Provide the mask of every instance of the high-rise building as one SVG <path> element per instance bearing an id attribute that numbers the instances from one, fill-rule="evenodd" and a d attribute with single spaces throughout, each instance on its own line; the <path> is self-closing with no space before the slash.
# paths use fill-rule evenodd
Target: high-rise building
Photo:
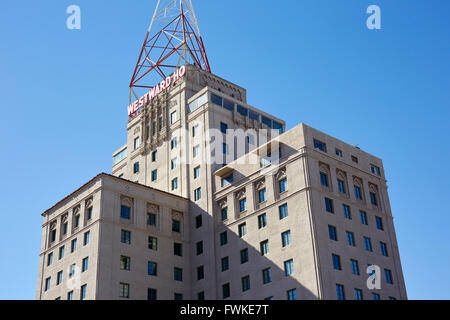
<path id="1" fill-rule="evenodd" d="M 102 173 L 43 213 L 44 219 L 36 299 L 335 299 L 407 299 L 406 292 L 387 189 L 382 160 L 304 124 L 299 125 L 285 132 L 285 122 L 247 104 L 245 89 L 192 65 L 185 65 L 176 70 L 165 84 L 155 88 L 128 108 L 127 143 L 113 154 L 112 175 Z"/>

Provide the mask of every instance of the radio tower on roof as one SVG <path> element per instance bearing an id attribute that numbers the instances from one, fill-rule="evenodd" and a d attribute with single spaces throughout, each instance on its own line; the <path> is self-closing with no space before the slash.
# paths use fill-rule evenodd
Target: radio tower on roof
<path id="1" fill-rule="evenodd" d="M 211 72 L 209 63 L 191 0 L 158 0 L 155 11 L 144 41 L 130 84 L 130 101 L 132 92 L 137 97 L 133 88 L 146 88 L 150 89 L 159 82 L 167 77 L 175 71 L 177 67 L 186 64 L 193 64 L 208 72 Z"/>

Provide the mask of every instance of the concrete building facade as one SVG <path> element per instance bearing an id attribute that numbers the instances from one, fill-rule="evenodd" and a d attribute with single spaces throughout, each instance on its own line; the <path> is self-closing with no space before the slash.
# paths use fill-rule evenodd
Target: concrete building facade
<path id="1" fill-rule="evenodd" d="M 380 159 L 303 124 L 285 132 L 285 122 L 247 104 L 245 89 L 187 64 L 185 76 L 143 106 L 142 110 L 128 118 L 126 144 L 114 153 L 112 175 L 101 174 L 44 213 L 44 220 L 37 294 L 37 299 L 277 299 L 289 299 L 386 298 L 407 299 L 382 163 Z M 374 264 L 381 289 L 368 290 L 366 268 Z M 60 247 L 66 247 L 65 257 L 59 259 Z M 70 252 L 74 238 L 78 247 Z"/>

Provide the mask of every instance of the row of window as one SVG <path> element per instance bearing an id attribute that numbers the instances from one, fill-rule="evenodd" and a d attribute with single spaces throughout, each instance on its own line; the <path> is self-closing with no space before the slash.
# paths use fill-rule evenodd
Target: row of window
<path id="1" fill-rule="evenodd" d="M 355 237 L 353 232 L 347 231 L 346 232 L 346 236 L 347 242 L 349 246 L 356 247 Z M 335 226 L 333 226 L 329 225 L 328 227 L 330 240 L 337 241 L 338 241 L 337 231 Z M 371 242 L 371 238 L 369 237 L 363 236 L 363 240 L 365 249 L 366 251 L 373 252 L 372 244 Z M 387 248 L 387 244 L 381 241 L 380 242 L 380 251 L 382 255 L 387 257 L 388 255 Z"/>
<path id="2" fill-rule="evenodd" d="M 242 292 L 244 292 L 250 290 L 250 275 L 241 278 L 241 288 Z M 222 298 L 225 299 L 230 298 L 231 294 L 231 287 L 230 283 L 226 283 L 222 285 Z M 287 300 L 297 300 L 297 291 L 295 288 L 286 291 L 286 296 Z M 271 273 L 270 268 L 263 270 L 263 283 L 270 283 L 271 281 Z M 263 299 L 266 300 L 273 300 L 273 296 Z"/>
<path id="3" fill-rule="evenodd" d="M 126 299 L 130 299 L 130 284 L 121 282 L 119 284 L 119 297 L 122 298 Z M 157 300 L 157 289 L 149 288 L 147 290 L 147 299 L 150 300 Z M 183 300 L 183 296 L 184 297 L 182 293 L 174 293 L 174 300 Z"/>
<path id="4" fill-rule="evenodd" d="M 83 246 L 87 246 L 89 244 L 90 238 L 90 231 L 88 231 L 84 233 L 83 238 Z M 64 258 L 65 252 L 65 245 L 62 246 L 58 248 L 58 260 L 60 260 Z M 46 264 L 47 266 L 51 266 L 53 262 L 54 253 L 52 252 L 51 252 L 47 254 L 47 260 Z M 76 251 L 77 247 L 77 238 L 76 238 L 71 241 L 70 248 L 70 252 L 72 253 Z"/>
<path id="5" fill-rule="evenodd" d="M 80 226 L 81 217 L 80 213 L 77 213 L 72 216 L 72 232 L 75 232 Z M 49 241 L 50 245 L 54 243 L 56 240 L 57 232 L 56 223 L 51 223 L 52 226 L 50 231 L 49 232 Z M 61 221 L 61 236 L 63 237 L 67 235 L 68 233 L 68 223 L 67 219 L 63 221 Z M 93 208 L 94 207 L 90 206 L 86 209 L 86 213 L 85 217 L 86 221 L 87 222 L 91 220 L 93 215 Z"/>
<path id="6" fill-rule="evenodd" d="M 323 142 L 313 138 L 313 142 L 314 148 L 326 153 L 327 153 L 327 147 L 326 143 Z M 376 175 L 381 176 L 381 171 L 379 167 L 373 164 L 370 164 L 370 169 L 371 173 Z M 335 148 L 335 153 L 337 156 L 343 158 L 343 153 L 341 149 Z M 353 162 L 358 163 L 359 161 L 357 157 L 351 154 L 351 158 Z"/>
<path id="7" fill-rule="evenodd" d="M 86 299 L 87 291 L 87 284 L 85 284 L 80 287 L 80 300 L 84 300 Z M 67 293 L 67 300 L 73 300 L 74 298 L 74 291 L 72 290 Z M 54 300 L 62 300 L 61 297 L 58 297 Z"/>
<path id="8" fill-rule="evenodd" d="M 332 199 L 325 197 L 325 207 L 326 211 L 333 214 L 335 213 L 334 206 L 334 202 Z M 345 219 L 352 220 L 352 214 L 350 206 L 349 206 L 343 203 L 342 208 L 343 215 Z M 369 225 L 368 224 L 367 212 L 363 211 L 364 210 L 359 210 L 361 224 L 365 225 Z M 377 229 L 382 231 L 384 230 L 383 221 L 381 217 L 377 216 L 375 216 L 375 221 Z"/>
<path id="9" fill-rule="evenodd" d="M 81 273 L 87 272 L 89 267 L 89 257 L 86 257 L 82 259 L 81 266 Z M 63 270 L 57 272 L 55 286 L 59 286 L 62 283 L 63 279 Z M 68 279 L 72 279 L 75 275 L 77 269 L 76 264 L 72 264 L 69 269 L 69 272 Z M 51 283 L 52 277 L 50 276 L 45 279 L 44 286 L 44 290 L 45 292 L 51 289 Z"/>
<path id="10" fill-rule="evenodd" d="M 337 298 L 339 300 L 345 300 L 346 298 L 344 285 L 340 284 L 336 284 L 336 288 Z M 354 299 L 357 300 L 363 300 L 363 292 L 361 289 L 355 288 L 354 291 Z M 379 293 L 372 292 L 372 299 L 375 300 L 380 300 L 380 298 L 381 298 Z M 396 300 L 396 298 L 391 296 L 387 299 L 392 300 Z"/>

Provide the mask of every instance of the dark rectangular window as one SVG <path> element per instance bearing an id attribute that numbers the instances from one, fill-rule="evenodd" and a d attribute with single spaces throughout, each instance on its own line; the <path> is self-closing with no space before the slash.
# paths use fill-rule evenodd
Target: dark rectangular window
<path id="1" fill-rule="evenodd" d="M 205 299 L 205 294 L 203 290 L 201 293 L 200 291 L 197 295 L 197 299 L 200 301 L 206 300 Z"/>
<path id="2" fill-rule="evenodd" d="M 120 270 L 123 270 L 130 271 L 131 259 L 130 257 L 124 256 L 120 256 Z"/>
<path id="3" fill-rule="evenodd" d="M 336 155 L 340 157 L 344 157 L 343 156 L 342 150 L 336 148 L 335 151 Z"/>
<path id="4" fill-rule="evenodd" d="M 123 205 L 122 204 L 121 209 L 120 217 L 124 219 L 130 219 L 131 215 L 130 216 L 131 209 L 130 207 Z"/>
<path id="5" fill-rule="evenodd" d="M 225 257 L 221 259 L 221 268 L 222 272 L 227 271 L 229 268 L 229 257 Z"/>
<path id="6" fill-rule="evenodd" d="M 371 239 L 368 237 L 364 237 L 364 243 L 366 251 L 372 252 L 372 250 Z"/>
<path id="7" fill-rule="evenodd" d="M 337 181 L 338 185 L 338 191 L 341 193 L 346 193 L 345 189 L 345 185 L 343 180 L 338 179 Z"/>
<path id="8" fill-rule="evenodd" d="M 76 251 L 77 243 L 77 239 L 73 239 L 71 242 L 71 253 L 75 252 Z"/>
<path id="9" fill-rule="evenodd" d="M 325 205 L 326 211 L 330 213 L 334 213 L 333 200 L 329 199 L 330 198 L 325 198 Z"/>
<path id="10" fill-rule="evenodd" d="M 230 111 L 234 111 L 234 104 L 233 102 L 226 99 L 223 99 L 223 108 L 224 108 Z"/>
<path id="11" fill-rule="evenodd" d="M 382 242 L 380 242 L 380 246 L 381 252 L 382 255 L 387 257 L 388 255 L 387 247 L 386 243 Z"/>
<path id="12" fill-rule="evenodd" d="M 279 212 L 280 220 L 281 220 L 287 217 L 288 215 L 288 208 L 287 204 L 284 204 L 279 207 Z"/>
<path id="13" fill-rule="evenodd" d="M 248 109 L 245 108 L 239 105 L 237 105 L 237 112 L 243 116 L 246 116 L 244 117 L 248 116 Z"/>
<path id="14" fill-rule="evenodd" d="M 317 149 L 318 149 L 324 152 L 327 152 L 327 149 L 326 144 L 318 140 L 314 139 L 314 148 Z"/>
<path id="15" fill-rule="evenodd" d="M 212 93 L 211 94 L 211 102 L 219 106 L 222 106 L 223 105 L 223 101 L 222 97 L 219 96 Z"/>
<path id="16" fill-rule="evenodd" d="M 197 242 L 196 245 L 196 254 L 199 255 L 203 254 L 203 242 L 201 241 L 199 242 Z"/>
<path id="17" fill-rule="evenodd" d="M 157 291 L 158 290 L 154 289 L 149 288 L 147 294 L 147 300 L 157 300 Z"/>
<path id="18" fill-rule="evenodd" d="M 85 246 L 89 244 L 90 238 L 90 231 L 88 231 L 84 233 L 83 241 L 83 245 Z"/>
<path id="19" fill-rule="evenodd" d="M 226 134 L 228 129 L 228 125 L 222 122 L 220 124 L 220 131 L 224 134 Z"/>
<path id="20" fill-rule="evenodd" d="M 271 128 L 272 128 L 272 120 L 264 116 L 261 117 L 261 122 L 267 126 Z"/>
<path id="21" fill-rule="evenodd" d="M 261 242 L 260 241 L 260 245 L 261 255 L 263 256 L 269 253 L 269 240 L 265 240 Z"/>
<path id="22" fill-rule="evenodd" d="M 243 264 L 247 262 L 248 262 L 248 249 L 244 249 L 240 251 L 240 256 L 241 264 Z"/>
<path id="23" fill-rule="evenodd" d="M 360 275 L 358 261 L 353 259 L 350 260 L 351 266 L 352 274 L 356 275 Z"/>
<path id="24" fill-rule="evenodd" d="M 293 259 L 291 259 L 284 262 L 285 273 L 285 276 L 289 276 L 293 274 L 294 270 L 294 264 Z"/>
<path id="25" fill-rule="evenodd" d="M 351 158 L 353 162 L 358 163 L 358 158 L 357 157 L 352 155 Z"/>
<path id="26" fill-rule="evenodd" d="M 246 198 L 242 199 L 239 202 L 239 206 L 240 212 L 243 212 L 247 210 L 247 205 Z"/>
<path id="27" fill-rule="evenodd" d="M 383 225 L 382 219 L 383 218 L 379 217 L 374 218 L 376 219 L 376 223 L 377 229 L 382 230 L 384 230 Z"/>
<path id="28" fill-rule="evenodd" d="M 200 168 L 202 167 L 198 166 L 194 168 L 194 179 L 196 179 L 200 177 Z"/>
<path id="29" fill-rule="evenodd" d="M 228 242 L 227 236 L 227 232 L 225 231 L 226 232 L 222 232 L 220 235 L 220 245 L 222 246 L 227 244 Z"/>
<path id="30" fill-rule="evenodd" d="M 221 211 L 221 217 L 222 221 L 227 220 L 228 216 L 228 208 L 223 208 Z"/>
<path id="31" fill-rule="evenodd" d="M 135 162 L 137 163 L 134 163 L 133 168 L 133 173 L 135 173 L 135 174 L 139 172 L 139 162 Z"/>
<path id="32" fill-rule="evenodd" d="M 230 296 L 230 285 L 231 284 L 227 283 L 223 285 L 222 286 L 222 291 L 223 299 L 229 298 Z"/>
<path id="33" fill-rule="evenodd" d="M 340 284 L 336 284 L 337 298 L 339 300 L 345 300 L 345 297 L 344 286 Z"/>
<path id="34" fill-rule="evenodd" d="M 320 177 L 321 185 L 327 187 L 329 186 L 328 181 L 328 175 L 326 173 L 320 172 Z"/>
<path id="35" fill-rule="evenodd" d="M 272 282 L 271 269 L 272 268 L 267 268 L 263 270 L 262 269 L 263 284 L 266 284 Z"/>
<path id="36" fill-rule="evenodd" d="M 126 230 L 121 230 L 121 242 L 127 244 L 131 244 L 131 232 Z"/>
<path id="37" fill-rule="evenodd" d="M 157 169 L 156 169 L 152 171 L 151 174 L 151 181 L 153 182 L 157 180 Z"/>
<path id="38" fill-rule="evenodd" d="M 204 268 L 203 266 L 199 266 L 198 268 L 197 266 L 197 280 L 201 280 L 204 279 Z"/>
<path id="39" fill-rule="evenodd" d="M 195 222 L 196 220 L 196 227 L 197 229 L 201 227 L 202 227 L 202 215 L 199 215 L 197 216 Z"/>
<path id="40" fill-rule="evenodd" d="M 291 242 L 291 234 L 290 229 L 289 231 L 283 232 L 282 235 L 282 247 L 284 247 L 288 246 Z"/>
<path id="41" fill-rule="evenodd" d="M 148 213 L 147 216 L 147 225 L 150 226 L 156 226 L 156 214 Z"/>
<path id="42" fill-rule="evenodd" d="M 174 267 L 174 280 L 177 281 L 183 281 L 183 270 L 180 268 Z"/>
<path id="43" fill-rule="evenodd" d="M 242 287 L 242 291 L 244 292 L 250 290 L 250 276 L 246 276 L 241 278 Z"/>
<path id="44" fill-rule="evenodd" d="M 386 281 L 386 283 L 391 284 L 393 284 L 392 274 L 391 270 L 387 269 L 384 270 Z"/>
<path id="45" fill-rule="evenodd" d="M 286 191 L 287 191 L 287 179 L 285 178 L 279 181 L 279 187 L 280 193 L 282 193 Z"/>
<path id="46" fill-rule="evenodd" d="M 337 241 L 338 241 L 337 236 L 337 234 L 336 227 L 329 225 L 328 228 L 329 232 L 329 236 L 330 240 Z"/>
<path id="47" fill-rule="evenodd" d="M 258 198 L 259 202 L 260 203 L 265 202 L 266 200 L 266 189 L 261 189 L 263 190 L 259 190 L 258 192 L 259 200 Z"/>
<path id="48" fill-rule="evenodd" d="M 367 217 L 367 213 L 364 211 L 360 211 L 361 224 L 362 223 L 364 225 L 368 225 Z"/>
<path id="49" fill-rule="evenodd" d="M 181 222 L 177 220 L 173 219 L 172 220 L 172 231 L 175 232 L 180 233 L 181 231 Z"/>
<path id="50" fill-rule="evenodd" d="M 180 243 L 174 243 L 174 255 L 182 257 L 181 256 L 183 255 L 182 248 L 182 244 Z"/>
<path id="51" fill-rule="evenodd" d="M 344 216 L 346 219 L 351 219 L 351 213 L 350 208 L 349 206 L 344 204 L 343 206 L 343 210 Z"/>
<path id="52" fill-rule="evenodd" d="M 362 196 L 361 189 L 359 186 L 354 186 L 355 198 L 359 200 L 362 200 Z"/>
<path id="53" fill-rule="evenodd" d="M 340 256 L 335 254 L 332 254 L 333 269 L 334 268 L 336 270 L 341 270 L 341 267 Z"/>
<path id="54" fill-rule="evenodd" d="M 267 220 L 266 213 L 264 213 L 258 216 L 258 228 L 260 229 L 264 228 L 267 224 Z"/>
<path id="55" fill-rule="evenodd" d="M 297 293 L 296 289 L 292 289 L 287 291 L 287 299 L 290 300 L 297 300 Z"/>
<path id="56" fill-rule="evenodd" d="M 231 174 L 227 176 L 222 178 L 221 181 L 221 186 L 224 187 L 233 183 L 233 174 Z"/>
<path id="57" fill-rule="evenodd" d="M 370 194 L 371 204 L 375 206 L 378 206 L 377 195 L 374 193 L 370 192 Z"/>
<path id="58" fill-rule="evenodd" d="M 354 290 L 355 296 L 355 300 L 363 300 L 363 294 L 361 289 L 359 289 L 355 288 Z"/>
<path id="59" fill-rule="evenodd" d="M 157 263 L 149 261 L 148 264 L 148 275 L 157 276 Z"/>
<path id="60" fill-rule="evenodd" d="M 149 236 L 148 239 L 148 248 L 151 250 L 155 250 L 156 252 L 157 248 L 157 238 L 155 237 Z"/>
<path id="61" fill-rule="evenodd" d="M 87 257 L 83 259 L 82 262 L 82 272 L 84 272 L 88 270 L 89 258 L 90 257 Z"/>
<path id="62" fill-rule="evenodd" d="M 250 119 L 257 121 L 259 121 L 259 114 L 251 110 L 249 110 L 249 114 L 248 115 Z"/>
<path id="63" fill-rule="evenodd" d="M 247 232 L 246 223 L 245 223 L 238 225 L 238 233 L 240 238 L 241 238 L 245 236 Z"/>
<path id="64" fill-rule="evenodd" d="M 354 233 L 348 231 L 346 232 L 348 245 L 353 246 L 355 246 Z"/>

